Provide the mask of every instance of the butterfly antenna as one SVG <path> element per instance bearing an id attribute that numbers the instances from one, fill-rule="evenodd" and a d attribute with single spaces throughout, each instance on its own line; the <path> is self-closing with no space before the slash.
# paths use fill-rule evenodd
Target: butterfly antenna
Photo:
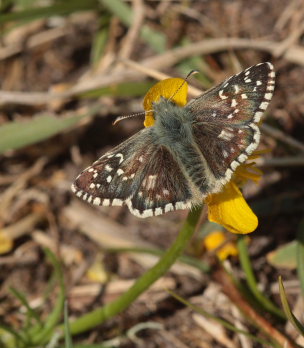
<path id="1" fill-rule="evenodd" d="M 114 121 L 112 124 L 115 125 L 119 122 L 124 119 L 131 118 L 137 116 L 145 115 L 147 113 L 144 111 L 141 112 L 127 115 L 118 116 Z"/>
<path id="2" fill-rule="evenodd" d="M 174 97 L 179 91 L 191 76 L 200 72 L 197 70 L 191 70 L 187 75 L 184 80 L 174 93 L 169 99 L 170 100 L 172 100 Z"/>

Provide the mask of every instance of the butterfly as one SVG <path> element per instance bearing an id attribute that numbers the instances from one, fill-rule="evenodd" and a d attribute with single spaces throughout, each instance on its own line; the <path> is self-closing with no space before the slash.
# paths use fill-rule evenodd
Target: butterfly
<path id="1" fill-rule="evenodd" d="M 183 107 L 176 105 L 172 100 L 161 97 L 158 102 L 153 103 L 155 125 L 143 129 L 105 154 L 79 175 L 72 186 L 72 191 L 80 198 L 95 205 L 110 206 L 118 206 L 127 205 L 131 213 L 142 218 L 159 215 L 179 209 L 186 209 L 202 203 L 203 199 L 209 195 L 221 191 L 239 165 L 244 162 L 257 147 L 260 140 L 260 132 L 258 124 L 273 95 L 275 74 L 271 63 L 265 62 L 251 67 L 233 76 L 194 99 Z"/>

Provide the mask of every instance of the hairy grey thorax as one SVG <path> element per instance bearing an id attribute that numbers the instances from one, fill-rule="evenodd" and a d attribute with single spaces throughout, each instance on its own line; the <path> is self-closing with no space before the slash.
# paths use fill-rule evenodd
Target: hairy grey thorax
<path id="1" fill-rule="evenodd" d="M 159 103 L 154 104 L 155 128 L 156 142 L 161 145 L 165 146 L 174 156 L 181 167 L 184 168 L 185 174 L 196 187 L 195 192 L 198 188 L 201 193 L 205 193 L 209 188 L 208 176 L 206 171 L 209 171 L 202 154 L 197 147 L 192 134 L 192 124 L 193 116 L 190 110 L 183 107 L 180 107 L 166 99 L 162 98 Z"/>
<path id="2" fill-rule="evenodd" d="M 193 137 L 191 127 L 191 112 L 185 112 L 185 108 L 179 106 L 168 100 L 162 97 L 159 102 L 154 104 L 155 127 L 155 131 L 158 138 L 159 143 L 169 147 L 173 146 L 177 146 L 179 142 L 186 143 L 190 143 L 193 141 Z"/>

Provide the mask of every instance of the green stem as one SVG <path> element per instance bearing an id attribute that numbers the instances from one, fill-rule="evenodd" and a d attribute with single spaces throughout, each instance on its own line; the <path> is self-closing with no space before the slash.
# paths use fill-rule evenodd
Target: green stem
<path id="1" fill-rule="evenodd" d="M 126 309 L 133 301 L 153 284 L 157 280 L 167 272 L 181 254 L 195 231 L 195 227 L 200 217 L 202 208 L 200 207 L 189 212 L 189 214 L 177 238 L 171 247 L 155 265 L 138 279 L 133 286 L 116 300 L 81 317 L 70 324 L 71 335 L 78 334 L 94 327 L 100 324 Z"/>
<path id="2" fill-rule="evenodd" d="M 238 246 L 240 258 L 241 265 L 246 275 L 246 280 L 250 290 L 258 302 L 266 309 L 273 314 L 282 319 L 286 320 L 284 313 L 271 302 L 268 298 L 263 295 L 258 288 L 257 282 L 252 268 L 245 239 L 244 236 L 239 236 L 238 241 Z"/>

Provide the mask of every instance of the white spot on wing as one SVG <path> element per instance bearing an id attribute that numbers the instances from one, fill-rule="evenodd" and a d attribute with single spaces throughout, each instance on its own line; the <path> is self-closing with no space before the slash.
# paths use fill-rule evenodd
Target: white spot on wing
<path id="1" fill-rule="evenodd" d="M 231 167 L 233 171 L 238 167 L 239 163 L 237 161 L 233 161 L 230 166 Z"/>
<path id="2" fill-rule="evenodd" d="M 165 213 L 171 211 L 175 210 L 174 209 L 174 207 L 172 203 L 169 203 L 165 205 Z"/>
<path id="3" fill-rule="evenodd" d="M 262 102 L 259 107 L 260 109 L 265 110 L 266 110 L 267 106 L 268 106 L 268 102 Z"/>
<path id="4" fill-rule="evenodd" d="M 257 111 L 254 116 L 254 122 L 259 122 L 259 121 L 263 115 L 263 112 L 259 111 Z"/>
<path id="5" fill-rule="evenodd" d="M 156 208 L 154 213 L 156 214 L 154 215 L 159 215 L 163 214 L 163 211 L 161 207 L 158 207 Z"/>
<path id="6" fill-rule="evenodd" d="M 106 179 L 106 180 L 109 184 L 112 180 L 112 176 L 109 175 Z"/>
<path id="7" fill-rule="evenodd" d="M 228 96 L 223 95 L 223 92 L 225 91 L 221 90 L 219 92 L 219 97 L 223 100 L 228 98 Z"/>
<path id="8" fill-rule="evenodd" d="M 237 105 L 237 101 L 234 99 L 232 99 L 231 106 L 231 107 L 235 107 Z"/>
<path id="9" fill-rule="evenodd" d="M 117 175 L 119 176 L 123 174 L 125 172 L 123 170 L 119 168 L 117 171 Z"/>
<path id="10" fill-rule="evenodd" d="M 120 164 L 123 162 L 124 158 L 122 154 L 120 153 L 119 153 L 114 156 L 120 158 L 119 163 Z"/>
<path id="11" fill-rule="evenodd" d="M 242 163 L 246 161 L 247 157 L 246 155 L 242 154 L 238 157 L 238 161 Z"/>
<path id="12" fill-rule="evenodd" d="M 232 139 L 234 135 L 233 133 L 228 132 L 224 130 L 222 130 L 220 134 L 219 133 L 218 138 L 220 138 L 228 141 Z"/>
<path id="13" fill-rule="evenodd" d="M 112 204 L 112 205 L 117 206 L 122 206 L 123 204 L 123 200 L 119 199 L 113 199 Z"/>
<path id="14" fill-rule="evenodd" d="M 151 209 L 146 209 L 148 210 L 144 210 L 140 217 L 144 217 L 144 218 L 153 216 L 153 210 Z"/>
<path id="15" fill-rule="evenodd" d="M 101 199 L 98 197 L 97 197 L 93 200 L 93 204 L 96 205 L 100 205 L 101 203 Z"/>

